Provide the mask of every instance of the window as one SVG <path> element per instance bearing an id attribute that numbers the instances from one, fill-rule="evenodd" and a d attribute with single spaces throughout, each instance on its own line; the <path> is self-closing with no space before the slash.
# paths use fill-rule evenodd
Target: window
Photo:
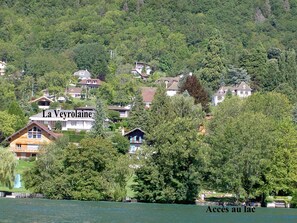
<path id="1" fill-rule="evenodd" d="M 39 128 L 35 127 L 34 127 L 28 131 L 28 138 L 36 138 L 40 139 L 41 137 L 41 130 Z"/>
<path id="2" fill-rule="evenodd" d="M 21 144 L 16 144 L 16 148 L 19 149 L 21 149 Z"/>
<path id="3" fill-rule="evenodd" d="M 39 145 L 35 144 L 28 144 L 27 147 L 28 150 L 32 150 L 37 151 L 39 149 Z"/>
<path id="4" fill-rule="evenodd" d="M 71 121 L 71 126 L 76 126 L 76 121 Z"/>

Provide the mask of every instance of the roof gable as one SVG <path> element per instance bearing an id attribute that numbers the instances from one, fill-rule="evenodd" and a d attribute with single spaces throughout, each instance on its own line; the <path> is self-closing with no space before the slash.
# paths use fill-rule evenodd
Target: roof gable
<path id="1" fill-rule="evenodd" d="M 54 132 L 50 130 L 44 125 L 35 121 L 33 121 L 28 124 L 28 125 L 21 129 L 16 132 L 10 136 L 5 139 L 5 141 L 9 141 L 13 138 L 17 136 L 21 133 L 26 130 L 26 131 L 36 126 L 37 127 L 41 129 L 41 130 L 45 132 L 51 137 L 55 139 L 56 139 L 61 135 L 54 133 Z"/>
<path id="2" fill-rule="evenodd" d="M 142 132 L 144 134 L 146 133 L 140 128 L 136 128 L 134 129 L 133 129 L 130 131 L 124 134 L 124 136 L 130 135 L 130 134 L 135 132 L 138 131 Z"/>

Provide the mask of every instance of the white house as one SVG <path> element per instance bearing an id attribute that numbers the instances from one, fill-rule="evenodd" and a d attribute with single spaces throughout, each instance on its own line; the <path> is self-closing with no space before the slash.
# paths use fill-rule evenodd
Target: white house
<path id="1" fill-rule="evenodd" d="M 80 71 L 76 71 L 73 75 L 76 77 L 78 77 L 78 79 L 82 80 L 86 79 L 90 79 L 91 77 L 91 73 L 87 70 L 78 70 Z"/>
<path id="2" fill-rule="evenodd" d="M 45 110 L 38 114 L 34 115 L 29 118 L 31 121 L 35 121 L 39 123 L 41 123 L 54 129 L 55 125 L 58 121 L 61 122 L 62 128 L 63 131 L 72 130 L 80 131 L 81 130 L 87 130 L 87 131 L 91 129 L 94 122 L 93 115 L 94 117 L 94 110 L 87 109 L 67 110 L 62 110 L 56 109 L 58 110 Z"/>
<path id="3" fill-rule="evenodd" d="M 0 62 L 0 76 L 1 76 L 5 75 L 6 63 L 1 61 Z"/>
<path id="4" fill-rule="evenodd" d="M 228 91 L 230 91 L 232 95 L 235 95 L 241 98 L 245 98 L 251 95 L 252 94 L 252 90 L 249 85 L 244 82 L 241 82 L 239 85 L 235 86 L 222 86 L 214 95 L 212 99 L 213 104 L 216 106 L 224 100 Z"/>
<path id="5" fill-rule="evenodd" d="M 140 62 L 136 62 L 135 65 L 134 69 L 132 69 L 131 73 L 135 75 L 137 76 L 135 77 L 142 78 L 146 78 L 150 75 L 152 70 L 150 66 L 151 65 L 149 65 L 145 63 Z"/>
<path id="6" fill-rule="evenodd" d="M 176 76 L 178 77 L 163 77 L 157 80 L 156 83 L 159 84 L 164 83 L 166 88 L 166 92 L 167 96 L 173 96 L 179 93 L 179 82 L 181 78 L 181 76 Z"/>

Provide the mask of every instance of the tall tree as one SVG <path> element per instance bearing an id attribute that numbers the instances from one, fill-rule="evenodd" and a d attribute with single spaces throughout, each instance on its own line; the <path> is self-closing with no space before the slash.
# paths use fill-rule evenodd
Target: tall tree
<path id="1" fill-rule="evenodd" d="M 216 30 L 214 34 L 208 40 L 205 51 L 205 57 L 203 61 L 202 62 L 202 67 L 199 71 L 200 78 L 206 86 L 213 90 L 217 90 L 224 78 L 226 74 L 225 55 L 225 50 L 223 41 L 221 36 L 218 30 Z"/>
<path id="2" fill-rule="evenodd" d="M 204 111 L 208 111 L 209 109 L 209 99 L 207 91 L 206 91 L 197 79 L 196 76 L 190 75 L 188 76 L 187 77 L 185 83 L 182 85 L 180 91 L 182 92 L 187 91 L 194 99 L 196 104 L 201 104 Z"/>
<path id="3" fill-rule="evenodd" d="M 0 111 L 0 118 L 1 116 L 0 123 L 0 142 L 10 135 L 14 133 L 15 132 L 15 128 L 17 125 L 17 117 L 14 115 L 10 115 L 8 112 L 4 111 Z"/>
<path id="4" fill-rule="evenodd" d="M 237 68 L 233 66 L 232 66 L 228 69 L 227 74 L 225 81 L 225 84 L 230 85 L 237 85 L 241 83 L 243 81 L 248 84 L 250 83 L 250 76 L 245 69 L 241 68 Z"/>
<path id="5" fill-rule="evenodd" d="M 205 164 L 204 156 L 204 152 L 207 147 L 203 144 L 199 138 L 197 130 L 198 126 L 197 122 L 187 118 L 178 118 L 158 125 L 156 131 L 149 133 L 148 138 L 149 141 L 154 143 L 143 152 L 145 157 L 143 165 L 136 170 L 136 181 L 137 183 L 134 188 L 137 194 L 137 199 L 148 202 L 173 203 L 193 203 L 198 194 L 201 185 L 202 171 Z"/>
<path id="6" fill-rule="evenodd" d="M 240 59 L 240 66 L 247 70 L 248 73 L 251 77 L 251 88 L 254 90 L 261 90 L 263 86 L 263 81 L 264 79 L 267 75 L 267 53 L 265 49 L 262 45 L 258 45 L 258 46 L 250 50 L 251 51 L 245 50 L 244 52 Z"/>
<path id="7" fill-rule="evenodd" d="M 91 131 L 91 135 L 94 137 L 104 137 L 105 133 L 105 124 L 106 114 L 104 108 L 104 106 L 102 102 L 99 98 L 97 98 L 96 103 L 96 107 L 94 117 L 94 122 Z"/>
<path id="8" fill-rule="evenodd" d="M 78 68 L 83 70 L 87 69 L 91 71 L 92 75 L 97 78 L 99 76 L 103 81 L 105 78 L 105 76 L 108 71 L 107 62 L 107 53 L 104 47 L 98 43 L 91 43 L 87 44 L 81 44 L 74 48 L 74 60 L 77 65 Z"/>
<path id="9" fill-rule="evenodd" d="M 128 122 L 129 120 L 129 126 L 131 129 L 136 128 L 140 128 L 146 131 L 147 129 L 148 116 L 148 112 L 145 108 L 142 96 L 140 91 L 139 89 L 136 93 L 129 117 Z"/>
<path id="10" fill-rule="evenodd" d="M 15 130 L 18 130 L 26 125 L 27 121 L 27 120 L 23 111 L 20 106 L 16 101 L 12 101 L 9 106 L 8 111 L 9 114 L 11 115 L 15 115 L 18 121 L 17 122 L 15 128 Z"/>

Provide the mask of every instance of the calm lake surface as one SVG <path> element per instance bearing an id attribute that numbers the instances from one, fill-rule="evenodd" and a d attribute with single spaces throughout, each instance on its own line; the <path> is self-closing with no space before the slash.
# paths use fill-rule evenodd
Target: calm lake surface
<path id="1" fill-rule="evenodd" d="M 95 202 L 67 201 L 61 201 L 41 199 L 10 199 L 0 198 L 0 223 L 54 223 L 68 223 L 72 222 L 93 223 L 103 222 L 110 223 L 159 223 L 164 222 L 172 223 L 179 222 L 192 223 L 211 222 L 222 223 L 220 222 L 260 223 L 264 222 L 271 223 L 297 223 L 297 209 L 280 209 L 257 208 L 254 213 L 206 213 L 207 207 L 191 205 L 148 204 L 138 203 Z M 229 208 L 231 212 L 231 207 L 227 207 Z"/>

